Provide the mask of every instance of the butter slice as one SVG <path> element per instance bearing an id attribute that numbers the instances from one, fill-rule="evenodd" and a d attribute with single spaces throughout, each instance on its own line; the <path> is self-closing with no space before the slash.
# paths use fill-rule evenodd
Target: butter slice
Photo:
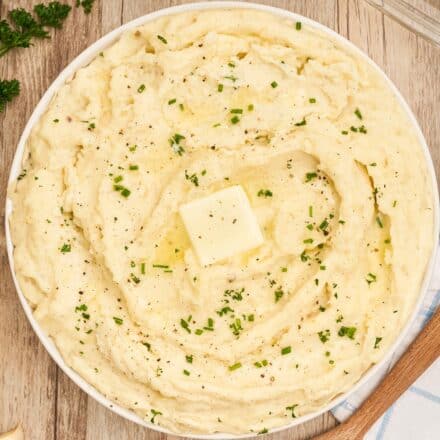
<path id="1" fill-rule="evenodd" d="M 237 185 L 219 191 L 207 196 L 190 202 L 181 206 L 179 211 L 194 249 L 202 265 L 208 265 L 254 248 L 262 244 L 264 239 L 247 197 L 242 187 Z"/>

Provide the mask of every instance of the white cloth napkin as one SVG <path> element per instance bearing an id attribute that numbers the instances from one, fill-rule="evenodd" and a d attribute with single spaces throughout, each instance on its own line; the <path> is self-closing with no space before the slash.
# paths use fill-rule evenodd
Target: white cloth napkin
<path id="1" fill-rule="evenodd" d="M 429 440 L 440 439 L 440 357 L 400 398 L 375 424 L 365 436 L 365 440 Z M 360 405 L 404 352 L 432 315 L 440 302 L 440 256 L 438 252 L 432 278 L 427 295 L 413 324 L 409 330 L 404 340 L 398 347 L 387 364 L 380 370 L 363 386 L 355 393 L 332 410 L 335 417 L 340 421 L 346 420 Z"/>

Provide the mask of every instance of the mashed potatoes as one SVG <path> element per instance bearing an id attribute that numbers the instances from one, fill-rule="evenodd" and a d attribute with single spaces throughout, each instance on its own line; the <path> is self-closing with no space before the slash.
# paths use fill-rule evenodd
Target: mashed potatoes
<path id="1" fill-rule="evenodd" d="M 21 176 L 9 191 L 15 205 L 11 221 L 16 274 L 40 324 L 52 338 L 69 366 L 109 398 L 152 422 L 179 433 L 256 433 L 288 423 L 294 418 L 316 410 L 352 387 L 371 366 L 379 361 L 399 334 L 415 303 L 433 246 L 433 198 L 429 173 L 412 125 L 379 74 L 359 56 L 311 27 L 252 10 L 212 10 L 165 17 L 128 32 L 61 88 L 29 138 Z M 208 266 L 200 265 L 179 215 L 180 205 L 234 185 L 244 188 L 265 240 L 261 246 Z"/>

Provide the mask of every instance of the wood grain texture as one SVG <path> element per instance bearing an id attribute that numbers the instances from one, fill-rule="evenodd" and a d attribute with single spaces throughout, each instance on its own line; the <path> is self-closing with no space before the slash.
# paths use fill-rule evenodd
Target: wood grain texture
<path id="1" fill-rule="evenodd" d="M 429 322 L 383 380 L 380 384 L 363 403 L 349 420 L 330 431 L 318 436 L 316 440 L 362 440 L 371 427 L 385 412 L 431 365 L 440 355 L 440 307 Z"/>
<path id="2" fill-rule="evenodd" d="M 98 440 L 119 439 L 154 440 L 176 440 L 177 437 L 159 434 L 126 421 L 98 404 L 84 393 L 57 368 L 35 336 L 23 313 L 14 289 L 7 262 L 3 227 L 0 231 L 0 432 L 6 431 L 21 422 L 28 440 Z M 256 0 L 258 2 L 292 10 L 325 24 L 350 39 L 382 67 L 399 88 L 418 118 L 427 140 L 439 175 L 440 169 L 440 124 L 436 112 L 440 97 L 440 50 L 380 13 L 362 0 Z M 19 137 L 30 114 L 46 89 L 64 67 L 95 40 L 121 24 L 157 9 L 183 3 L 183 1 L 151 0 L 98 0 L 89 16 L 74 7 L 63 28 L 53 33 L 53 41 L 39 41 L 30 49 L 17 49 L 0 59 L 0 79 L 18 78 L 21 82 L 23 92 L 0 116 L 0 214 L 4 222 L 4 202 L 9 169 Z M 326 414 L 300 426 L 280 433 L 267 436 L 269 440 L 298 440 L 307 439 L 334 426 L 335 420 L 331 414 Z M 0 0 L 0 17 L 4 17 L 10 8 L 19 6 L 30 8 L 41 0 Z M 73 4 L 75 0 L 64 0 Z"/>

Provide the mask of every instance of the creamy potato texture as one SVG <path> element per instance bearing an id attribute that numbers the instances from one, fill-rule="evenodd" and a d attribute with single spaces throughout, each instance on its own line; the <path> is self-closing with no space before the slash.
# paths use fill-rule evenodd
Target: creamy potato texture
<path id="1" fill-rule="evenodd" d="M 293 418 L 315 411 L 352 387 L 371 366 L 379 361 L 399 334 L 415 304 L 433 244 L 433 194 L 426 161 L 411 124 L 384 81 L 368 63 L 346 47 L 306 25 L 252 10 L 210 10 L 165 17 L 126 33 L 60 89 L 28 140 L 21 177 L 9 190 L 15 206 L 11 221 L 16 274 L 40 325 L 52 337 L 68 365 L 109 398 L 154 423 L 179 433 L 256 433 L 290 423 Z M 180 205 L 233 185 L 243 186 L 264 236 L 263 245 L 206 267 L 200 265 L 178 213 Z"/>

